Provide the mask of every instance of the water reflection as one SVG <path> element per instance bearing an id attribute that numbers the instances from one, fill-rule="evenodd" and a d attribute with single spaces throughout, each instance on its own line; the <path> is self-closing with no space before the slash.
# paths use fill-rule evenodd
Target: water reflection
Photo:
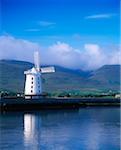
<path id="1" fill-rule="evenodd" d="M 106 150 L 119 150 L 120 138 L 119 132 L 120 130 L 120 108 L 82 108 L 79 110 L 61 110 L 45 111 L 26 113 L 20 113 L 16 114 L 14 113 L 9 113 L 0 116 L 0 127 L 2 140 L 0 140 L 0 149 L 11 150 L 49 150 Z"/>
<path id="2" fill-rule="evenodd" d="M 24 116 L 24 133 L 25 141 L 29 141 L 28 142 L 32 140 L 34 136 L 35 132 L 34 134 L 35 130 L 35 116 L 34 115 L 26 114 Z"/>
<path id="3" fill-rule="evenodd" d="M 28 150 L 28 147 L 32 149 L 33 148 L 35 149 L 33 150 L 38 150 L 39 148 L 39 143 L 41 131 L 40 132 L 41 128 L 41 117 L 39 117 L 33 114 L 24 114 L 24 123 L 23 121 L 24 129 L 24 140 L 25 148 L 27 147 Z"/>

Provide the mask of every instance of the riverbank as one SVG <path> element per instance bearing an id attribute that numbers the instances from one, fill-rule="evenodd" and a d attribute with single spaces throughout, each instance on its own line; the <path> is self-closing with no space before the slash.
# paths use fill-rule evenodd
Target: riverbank
<path id="1" fill-rule="evenodd" d="M 3 98 L 5 99 L 0 99 L 0 111 L 9 111 L 28 110 L 32 110 L 49 109 L 56 109 L 71 108 L 75 108 L 91 106 L 120 106 L 120 99 L 116 98 L 81 98 L 77 99 L 71 98 L 47 98 L 33 99 L 15 98 L 11 99 Z"/>

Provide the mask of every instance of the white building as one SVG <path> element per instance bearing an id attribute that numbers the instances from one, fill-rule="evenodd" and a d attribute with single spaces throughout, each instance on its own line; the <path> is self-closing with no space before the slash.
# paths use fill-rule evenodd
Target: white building
<path id="1" fill-rule="evenodd" d="M 39 57 L 39 53 L 37 52 L 35 52 L 34 63 L 35 61 L 35 66 L 31 69 L 27 71 L 24 71 L 24 73 L 26 76 L 25 86 L 25 90 L 24 95 L 25 93 L 25 98 L 29 99 L 32 98 L 37 98 L 41 97 L 42 93 L 42 84 L 41 73 L 46 73 L 55 72 L 55 71 L 54 67 L 49 67 L 41 68 L 40 70 Z"/>

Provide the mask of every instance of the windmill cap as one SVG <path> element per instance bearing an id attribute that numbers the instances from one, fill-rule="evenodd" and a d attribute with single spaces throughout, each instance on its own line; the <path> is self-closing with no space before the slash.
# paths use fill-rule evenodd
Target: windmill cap
<path id="1" fill-rule="evenodd" d="M 36 69 L 38 68 L 33 67 L 32 69 L 25 71 L 24 70 L 24 74 L 37 74 L 40 73 L 38 74 L 42 73 Z"/>

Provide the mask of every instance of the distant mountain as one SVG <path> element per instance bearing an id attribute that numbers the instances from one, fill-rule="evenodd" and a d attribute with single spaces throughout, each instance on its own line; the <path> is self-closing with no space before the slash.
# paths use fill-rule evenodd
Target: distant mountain
<path id="1" fill-rule="evenodd" d="M 118 84 L 120 80 L 120 65 L 106 65 L 102 67 L 93 72 L 93 73 L 90 79 L 92 79 L 98 81 L 102 83 L 111 84 L 109 83 L 114 84 Z"/>
<path id="2" fill-rule="evenodd" d="M 3 90 L 13 91 L 20 92 L 18 91 L 22 92 L 24 87 L 24 81 L 25 79 L 24 74 L 24 70 L 28 70 L 27 69 L 32 67 L 32 64 L 27 62 L 18 61 L 8 60 L 1 60 L 0 63 L 0 89 Z"/>
<path id="3" fill-rule="evenodd" d="M 104 65 L 104 66 L 94 71 L 93 72 L 89 79 L 94 82 L 97 82 L 98 86 L 99 88 L 99 86 L 104 88 L 105 90 L 107 89 L 111 89 L 116 90 L 120 89 L 120 72 L 121 66 L 119 65 Z"/>
<path id="4" fill-rule="evenodd" d="M 57 91 L 69 91 L 71 90 L 88 91 L 109 90 L 112 90 L 119 91 L 120 87 L 120 65 L 106 65 L 94 71 L 90 71 L 74 70 L 69 69 L 58 66 L 55 66 L 56 71 L 57 72 L 53 73 L 42 74 L 43 90 L 44 91 L 50 92 Z M 22 61 L 8 60 L 0 60 L 0 90 L 5 90 L 9 91 L 22 92 L 24 91 L 24 84 L 25 78 L 24 71 L 29 69 L 34 65 L 31 63 Z"/>

